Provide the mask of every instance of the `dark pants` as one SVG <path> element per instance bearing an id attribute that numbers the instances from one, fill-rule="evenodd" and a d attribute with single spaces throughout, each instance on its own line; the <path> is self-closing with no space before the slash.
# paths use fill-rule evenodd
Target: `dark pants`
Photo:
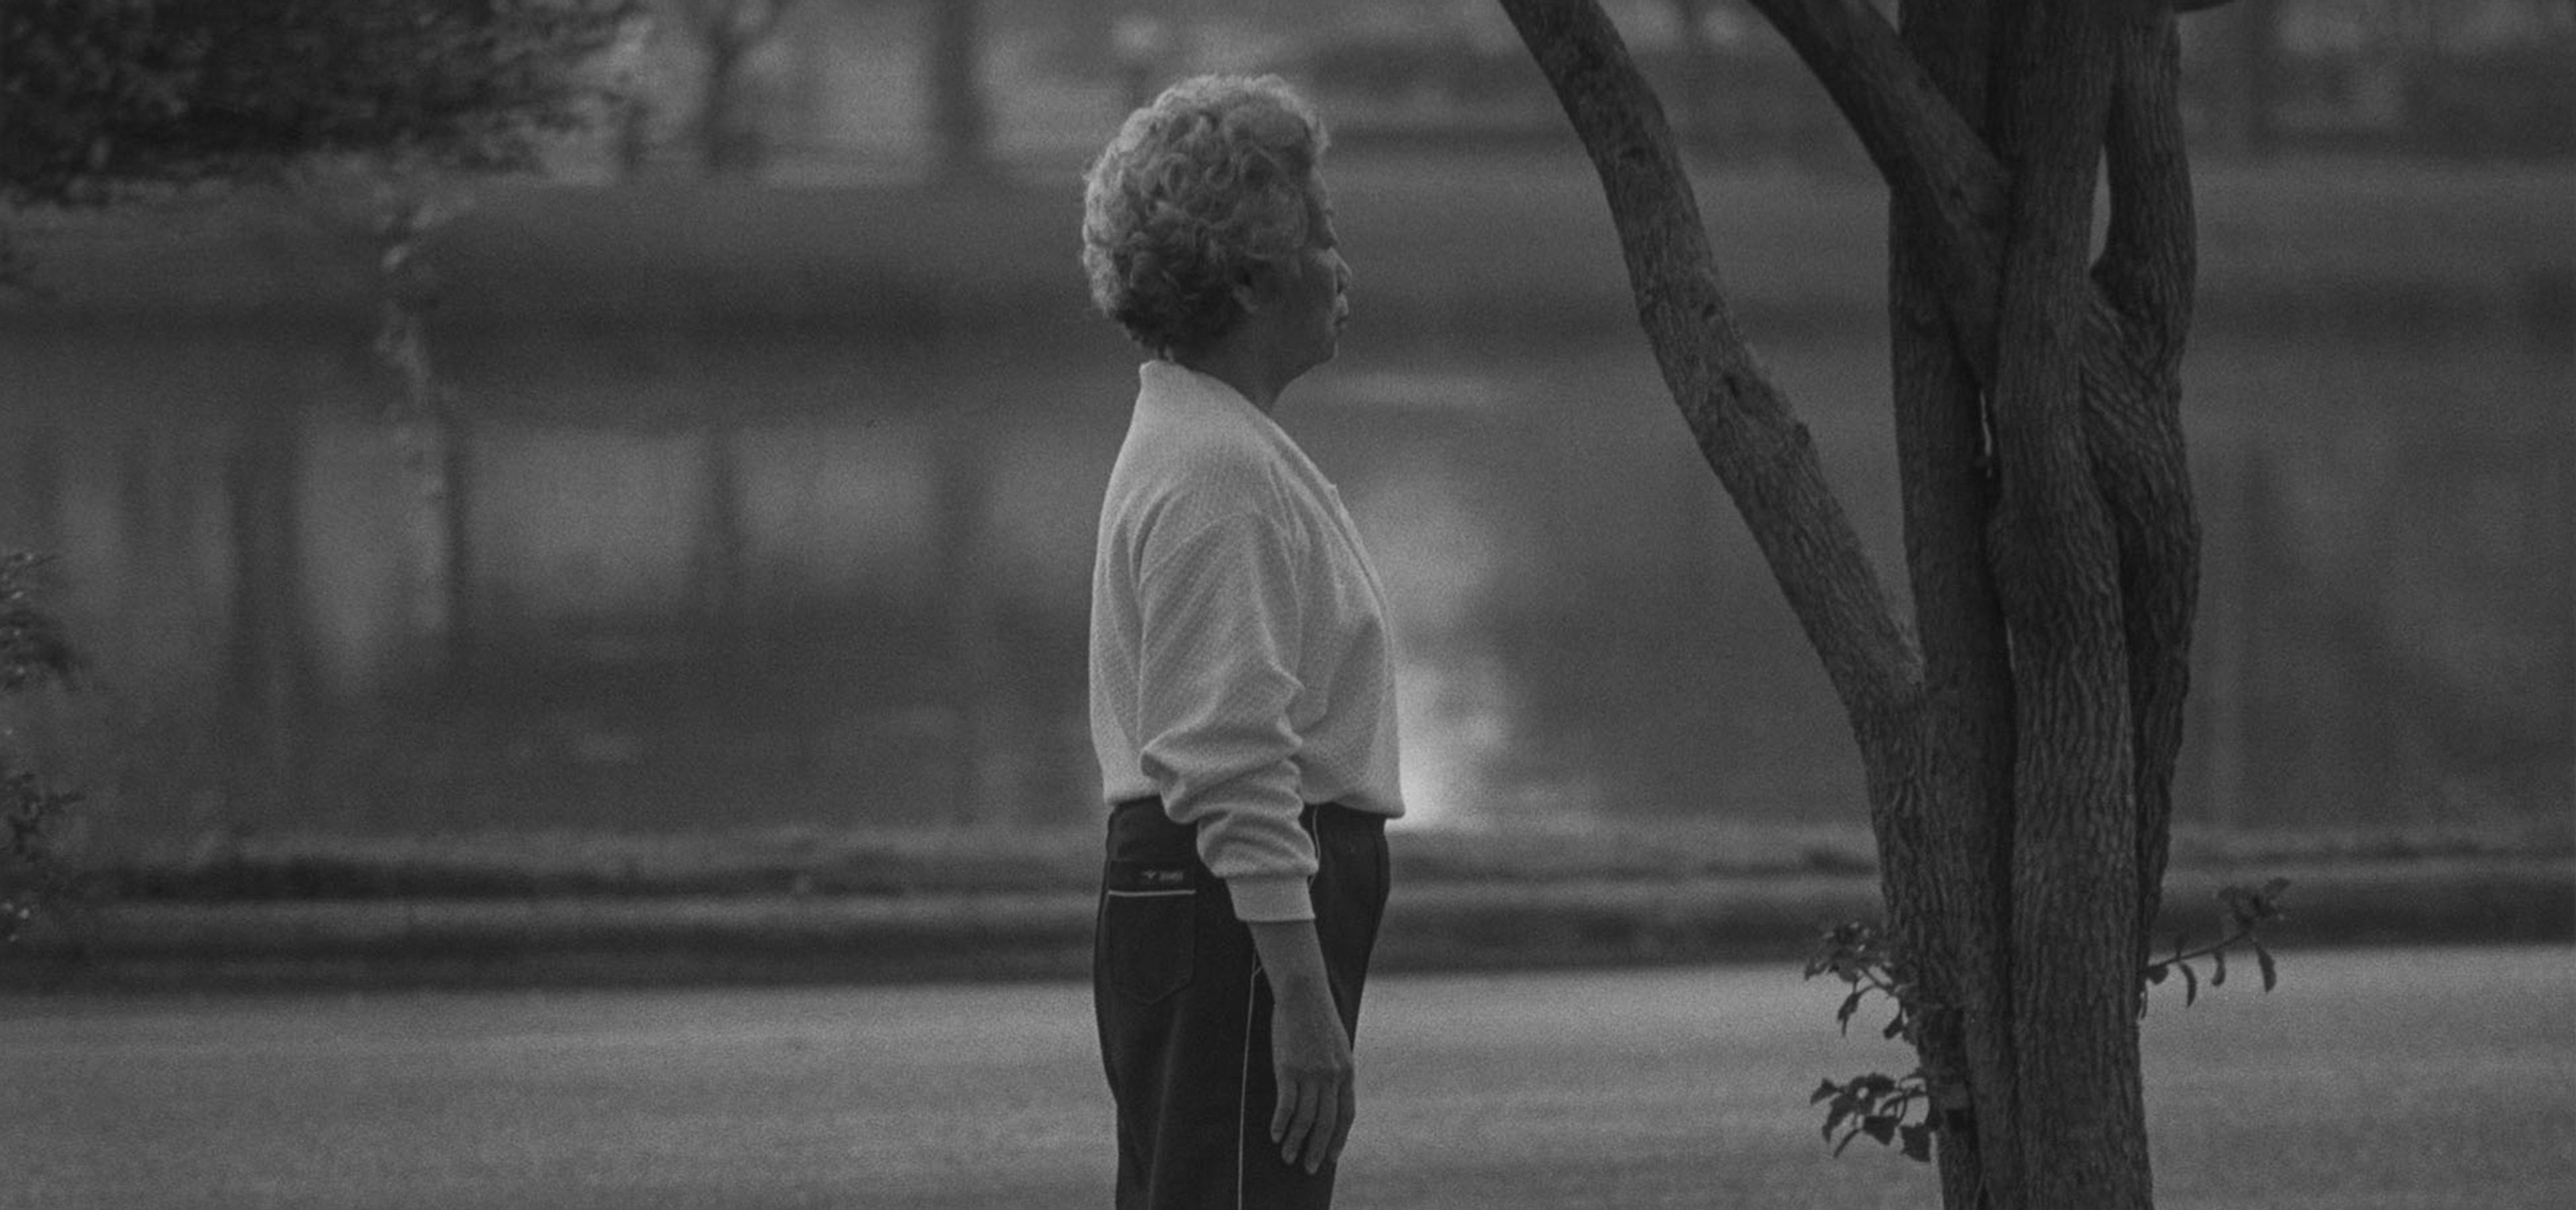
<path id="1" fill-rule="evenodd" d="M 1111 813 L 1094 957 L 1095 1001 L 1104 1063 L 1117 1110 L 1117 1210 L 1322 1210 L 1330 1204 L 1335 1168 L 1329 1164 L 1313 1175 L 1283 1161 L 1269 1134 L 1277 1087 L 1270 1047 L 1271 996 L 1248 928 L 1234 917 L 1229 892 L 1197 856 L 1195 828 L 1172 823 L 1156 799 L 1120 803 Z M 1308 807 L 1302 822 L 1315 843 L 1320 868 L 1309 884 L 1327 975 L 1344 1024 L 1355 1035 L 1365 974 L 1387 897 L 1387 851 L 1382 818 L 1333 805 Z"/>

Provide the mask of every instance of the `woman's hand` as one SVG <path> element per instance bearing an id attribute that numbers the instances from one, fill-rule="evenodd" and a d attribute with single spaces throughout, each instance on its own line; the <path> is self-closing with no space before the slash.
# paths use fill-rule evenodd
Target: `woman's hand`
<path id="1" fill-rule="evenodd" d="M 1355 1116 L 1355 1069 L 1351 1043 L 1332 996 L 1312 921 L 1249 922 L 1274 998 L 1271 1041 L 1278 1094 L 1269 1130 L 1285 1162 L 1314 1174 L 1341 1154 Z"/>

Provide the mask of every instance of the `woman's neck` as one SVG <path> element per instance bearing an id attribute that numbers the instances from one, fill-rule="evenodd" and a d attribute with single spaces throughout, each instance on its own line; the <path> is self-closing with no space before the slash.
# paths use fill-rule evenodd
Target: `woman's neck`
<path id="1" fill-rule="evenodd" d="M 1200 349 L 1172 354 L 1171 360 L 1188 369 L 1225 382 L 1265 414 L 1271 412 L 1289 379 L 1278 374 L 1275 366 L 1249 341 L 1222 339 Z"/>

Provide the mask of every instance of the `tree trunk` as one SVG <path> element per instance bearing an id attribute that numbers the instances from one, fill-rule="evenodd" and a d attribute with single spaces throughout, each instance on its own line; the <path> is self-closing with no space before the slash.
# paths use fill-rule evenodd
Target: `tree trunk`
<path id="1" fill-rule="evenodd" d="M 1600 169 L 1644 323 L 1680 409 L 1765 553 L 1843 700 L 1866 764 L 1891 930 L 1920 1011 L 1916 1042 L 1933 1096 L 1944 1202 L 1953 1207 L 2148 1207 L 2151 1199 L 2135 1021 L 2168 835 L 2199 549 L 2180 432 L 2177 375 L 2194 274 L 2189 187 L 2180 144 L 2173 18 L 2159 4 L 2055 5 L 2036 0 L 1910 4 L 1901 38 L 1871 7 L 1837 0 L 1755 0 L 1824 83 L 1888 182 L 1896 426 L 1920 656 L 1818 475 L 1801 428 L 1734 331 L 1692 197 L 1658 107 L 1596 4 L 1502 0 Z M 2107 165 L 2112 215 L 2098 262 L 2091 255 L 2095 189 Z"/>
<path id="2" fill-rule="evenodd" d="M 2277 147 L 2273 116 L 2275 77 L 2280 68 L 2279 7 L 2275 0 L 2239 0 L 2225 17 L 2231 73 L 2227 91 L 2228 109 L 2220 125 L 2221 135 L 2240 154 L 2268 157 Z"/>
<path id="3" fill-rule="evenodd" d="M 700 515 L 697 524 L 695 568 L 695 620 L 705 637 L 704 651 L 729 676 L 738 675 L 755 648 L 746 632 L 748 583 L 747 546 L 737 428 L 722 402 L 706 400 L 699 430 Z"/>
<path id="4" fill-rule="evenodd" d="M 1920 776 L 1932 824 L 1895 850 L 1894 864 L 1916 863 L 1934 890 L 1927 903 L 1890 904 L 1891 913 L 1920 921 L 1903 937 L 1919 954 L 1924 998 L 1953 1008 L 1925 1020 L 1926 1066 L 1952 1105 L 1940 1109 L 1938 1158 L 1945 1204 L 1978 1206 L 1982 1191 L 2019 1189 L 2013 1098 L 2016 1066 L 2010 1041 L 2009 882 L 2014 697 L 2006 636 L 1986 539 L 1996 494 L 1982 393 L 1975 369 L 1953 340 L 1939 258 L 1929 255 L 1940 221 L 1919 199 L 1891 199 L 1889 241 L 1892 379 L 1907 563 L 1928 684 Z M 1908 4 L 1903 39 L 1940 91 L 1982 136 L 1987 103 L 1985 46 L 1992 26 L 1984 6 Z"/>
<path id="5" fill-rule="evenodd" d="M 449 405 L 437 419 L 439 472 L 435 523 L 441 539 L 435 574 L 444 612 L 437 633 L 442 635 L 440 679 L 450 686 L 471 685 L 477 673 L 479 624 L 473 534 L 473 510 L 476 485 L 473 420 L 461 407 Z"/>
<path id="6" fill-rule="evenodd" d="M 743 109 L 741 65 L 751 48 L 726 24 L 711 28 L 706 43 L 706 65 L 702 105 L 699 117 L 699 136 L 705 176 L 718 178 L 754 176 L 760 168 L 764 157 L 761 134 Z"/>
<path id="7" fill-rule="evenodd" d="M 2137 828 L 2115 536 L 2086 458 L 2080 362 L 2090 220 L 2109 97 L 2111 30 L 2096 5 L 2025 4 L 2001 15 L 2000 154 L 2012 172 L 1994 379 L 1987 392 L 1999 485 L 1990 556 L 2010 646 L 2016 702 L 2009 938 L 2015 1121 L 2024 1204 L 2125 1210 L 2150 1204 L 2135 1024 L 2140 928 L 2138 900 L 2102 889 L 2137 885 Z"/>
<path id="8" fill-rule="evenodd" d="M 991 122 L 979 78 L 983 41 L 980 0 L 932 0 L 932 36 L 928 39 L 931 122 L 939 171 L 948 176 L 972 179 L 985 175 L 990 168 L 988 144 Z"/>
<path id="9" fill-rule="evenodd" d="M 245 416 L 234 431 L 227 476 L 234 561 L 228 712 L 234 724 L 228 801 L 234 827 L 254 828 L 299 818 L 303 802 L 309 673 L 302 600 L 299 500 L 302 458 L 302 418 L 290 408 L 264 403 Z"/>
<path id="10" fill-rule="evenodd" d="M 774 35 L 796 0 L 691 0 L 684 11 L 694 25 L 706 54 L 703 95 L 698 120 L 699 138 L 706 176 L 746 178 L 755 176 L 767 165 L 770 141 L 759 114 L 746 104 L 744 70 L 754 52 Z"/>
<path id="11" fill-rule="evenodd" d="M 1004 808 L 1008 788 L 997 775 L 1004 667 L 993 592 L 987 567 L 985 514 L 990 495 L 985 450 L 971 417 L 949 416 L 937 438 L 938 599 L 946 657 L 941 689 L 952 724 L 949 758 L 949 818 L 957 827 L 992 822 Z"/>

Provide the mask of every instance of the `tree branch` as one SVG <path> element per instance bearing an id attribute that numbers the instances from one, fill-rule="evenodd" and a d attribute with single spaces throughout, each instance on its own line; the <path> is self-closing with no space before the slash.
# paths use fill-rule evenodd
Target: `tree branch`
<path id="1" fill-rule="evenodd" d="M 2006 209 L 2006 174 L 1985 141 L 1874 8 L 1857 0 L 1752 0 L 1826 87 L 1898 201 L 1907 206 L 1934 237 L 1929 267 L 1949 304 L 1955 333 L 1982 381 L 1991 382 L 2001 233 Z"/>
<path id="2" fill-rule="evenodd" d="M 2091 317 L 2086 395 L 2094 472 L 2117 531 L 2132 729 L 2142 959 L 2149 949 L 2169 848 L 2173 772 L 2182 742 L 2192 628 L 2196 615 L 2201 540 L 2181 420 L 2178 373 L 2191 319 L 2196 260 L 2192 198 L 2178 103 L 2179 45 L 2173 17 L 2159 11 L 2126 23 L 2115 52 L 2115 82 L 2104 147 L 2112 211 L 2103 254 L 2092 273 L 2099 297 Z"/>
<path id="3" fill-rule="evenodd" d="M 2119 577 L 2131 730 L 2132 789 L 2137 811 L 2138 944 L 2142 958 L 2149 944 L 2168 856 L 2174 771 L 2183 739 L 2192 629 L 2196 618 L 2201 536 L 2179 415 L 2179 385 L 2170 374 L 2150 377 L 2133 368 L 2113 379 L 2088 369 L 2086 388 L 2088 443 L 2095 481 L 2105 501 L 2118 543 Z"/>
<path id="4" fill-rule="evenodd" d="M 2116 53 L 2116 75 L 2105 145 L 2110 211 L 2104 251 L 2092 274 L 2110 306 L 2126 321 L 2127 334 L 2151 369 L 2167 375 L 2178 362 L 2191 317 L 2196 261 L 2193 202 L 2177 92 L 2180 46 L 2174 19 L 2158 12 L 2127 24 Z"/>
<path id="5" fill-rule="evenodd" d="M 1874 786 L 1904 775 L 1892 759 L 1910 734 L 1921 687 L 1919 658 L 1849 519 L 1825 479 L 1810 437 L 1746 346 L 1725 301 L 1703 222 L 1662 111 L 1608 18 L 1590 0 L 1501 0 L 1504 8 L 1559 98 L 1599 172 L 1616 223 L 1640 314 L 1666 381 L 1704 457 L 1735 501 L 1853 722 Z"/>
<path id="6" fill-rule="evenodd" d="M 1894 195 L 1933 240 L 1927 268 L 1944 300 L 1954 334 L 1981 384 L 1994 382 L 1995 321 L 2009 176 L 1973 122 L 1963 114 L 1956 88 L 1944 87 L 1870 5 L 1853 0 L 1750 0 L 1795 49 L 1836 103 Z M 2182 138 L 2173 98 L 2171 69 L 2141 55 L 2178 55 L 2178 42 L 2152 41 L 2122 53 L 2122 97 L 2112 133 L 2137 170 L 2132 186 L 2155 183 L 2169 195 L 2178 189 L 2184 223 L 2178 245 L 2167 231 L 2148 229 L 2134 237 L 2190 255 L 2189 182 L 2180 170 Z M 2166 321 L 2157 330 L 2173 331 L 2187 325 L 2191 292 L 2187 259 L 2179 296 L 2161 300 Z M 2180 0 L 2171 11 L 2194 12 L 2222 6 L 2229 0 Z M 2140 28 L 2173 28 L 2153 0 Z M 2178 213 L 2168 205 L 2145 207 L 2145 212 Z M 2125 191 L 2114 182 L 2114 200 Z"/>

